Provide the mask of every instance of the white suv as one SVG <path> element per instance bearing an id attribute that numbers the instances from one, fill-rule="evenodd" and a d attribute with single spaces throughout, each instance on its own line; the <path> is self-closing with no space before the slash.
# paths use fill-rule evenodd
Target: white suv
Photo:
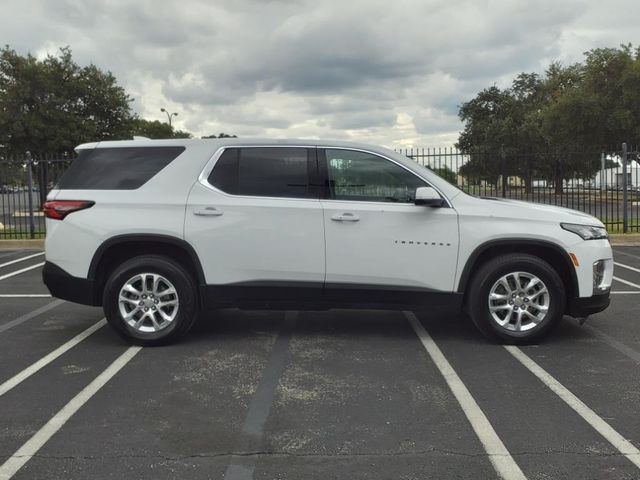
<path id="1" fill-rule="evenodd" d="M 78 157 L 49 196 L 44 208 L 47 219 L 45 282 L 53 296 L 84 304 L 103 306 L 108 321 L 122 336 L 145 345 L 167 343 L 189 330 L 199 311 L 223 307 L 254 309 L 293 309 L 364 308 L 411 309 L 438 307 L 467 313 L 484 334 L 509 343 L 532 342 L 548 332 L 566 314 L 582 318 L 607 308 L 613 272 L 612 252 L 604 225 L 594 217 L 567 209 L 494 198 L 480 198 L 468 195 L 410 159 L 384 148 L 345 142 L 212 139 L 203 140 L 135 140 L 79 145 Z"/>

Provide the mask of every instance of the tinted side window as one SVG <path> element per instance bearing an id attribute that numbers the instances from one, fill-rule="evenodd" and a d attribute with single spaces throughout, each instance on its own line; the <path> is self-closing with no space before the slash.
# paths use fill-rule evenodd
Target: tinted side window
<path id="1" fill-rule="evenodd" d="M 210 184 L 227 193 L 239 195 L 279 197 L 309 198 L 313 196 L 309 186 L 309 166 L 308 151 L 304 148 L 294 148 L 262 147 L 256 148 L 226 149 L 215 165 L 208 179 Z"/>
<path id="2" fill-rule="evenodd" d="M 237 194 L 238 178 L 238 164 L 239 149 L 226 149 L 217 161 L 211 173 L 208 178 L 208 182 L 213 186 L 229 194 Z"/>
<path id="3" fill-rule="evenodd" d="M 335 150 L 327 149 L 325 152 L 328 170 L 330 195 L 332 199 L 347 200 L 385 202 L 414 203 L 416 189 L 427 185 L 423 180 L 395 163 L 375 155 L 363 152 L 347 150 Z"/>
<path id="4" fill-rule="evenodd" d="M 125 148 L 99 148 L 81 151 L 79 156 L 61 178 L 58 185 L 60 189 L 116 189 L 129 190 L 139 188 L 184 151 L 186 147 L 129 147 Z"/>

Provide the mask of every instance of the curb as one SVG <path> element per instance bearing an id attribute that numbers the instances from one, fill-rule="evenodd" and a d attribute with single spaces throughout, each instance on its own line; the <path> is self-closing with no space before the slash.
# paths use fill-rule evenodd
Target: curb
<path id="1" fill-rule="evenodd" d="M 44 239 L 32 239 L 24 240 L 11 239 L 7 240 L 0 240 L 0 250 L 15 249 L 37 249 L 44 250 Z"/>
<path id="2" fill-rule="evenodd" d="M 610 234 L 609 236 L 610 242 L 612 246 L 640 246 L 640 234 L 636 233 L 630 233 L 626 234 Z"/>

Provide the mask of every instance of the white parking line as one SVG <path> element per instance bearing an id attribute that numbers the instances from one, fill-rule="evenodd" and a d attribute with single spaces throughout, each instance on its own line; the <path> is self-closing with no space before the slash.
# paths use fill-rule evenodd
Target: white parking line
<path id="1" fill-rule="evenodd" d="M 73 338 L 45 356 L 0 385 L 0 397 L 28 378 L 81 342 L 106 324 L 106 320 L 102 319 Z"/>
<path id="2" fill-rule="evenodd" d="M 614 250 L 614 254 L 619 254 L 633 258 L 640 259 L 640 256 L 639 256 L 622 251 L 618 248 L 619 249 Z"/>
<path id="3" fill-rule="evenodd" d="M 640 469 L 640 452 L 637 448 L 614 429 L 591 409 L 559 382 L 529 357 L 520 349 L 514 346 L 505 346 L 505 349 L 549 388 L 555 393 L 570 407 L 616 448 L 621 454 L 627 458 Z"/>
<path id="4" fill-rule="evenodd" d="M 614 280 L 627 285 L 640 289 L 640 285 L 633 283 L 615 276 L 613 276 L 613 278 Z"/>
<path id="5" fill-rule="evenodd" d="M 640 352 L 639 352 L 619 341 L 607 334 L 601 331 L 597 328 L 591 325 L 584 325 L 583 328 L 587 329 L 591 333 L 612 347 L 636 362 L 640 365 Z M 640 292 L 633 292 L 636 293 L 640 293 Z"/>
<path id="6" fill-rule="evenodd" d="M 57 299 L 45 305 L 34 310 L 4 324 L 0 325 L 0 333 L 1 333 L 10 329 L 40 315 L 45 312 L 62 304 L 66 302 L 63 300 Z"/>
<path id="7" fill-rule="evenodd" d="M 526 480 L 525 475 L 514 460 L 467 388 L 413 312 L 404 311 L 404 314 L 416 333 L 427 352 L 443 376 L 447 384 L 456 398 L 473 429 L 483 446 L 493 466 L 500 477 L 505 480 L 517 479 Z"/>
<path id="8" fill-rule="evenodd" d="M 45 263 L 43 262 L 38 264 L 18 270 L 2 276 L 0 276 L 0 280 L 3 280 L 17 275 L 37 268 L 42 267 Z"/>
<path id="9" fill-rule="evenodd" d="M 0 480 L 9 480 L 39 451 L 50 438 L 64 426 L 66 422 L 135 356 L 143 347 L 134 346 L 129 348 L 112 363 L 99 375 L 72 399 L 26 442 L 0 466 Z"/>
<path id="10" fill-rule="evenodd" d="M 618 262 L 614 262 L 614 265 L 630 270 L 635 272 L 640 273 L 640 269 L 624 264 Z"/>
<path id="11" fill-rule="evenodd" d="M 640 291 L 611 291 L 610 294 L 640 294 Z"/>
<path id="12" fill-rule="evenodd" d="M 35 258 L 39 256 L 44 255 L 44 251 L 39 253 L 24 257 L 21 258 L 1 264 L 0 263 L 0 268 L 2 268 L 11 265 L 34 258 Z"/>
<path id="13" fill-rule="evenodd" d="M 51 294 L 0 294 L 0 298 L 51 298 Z"/>

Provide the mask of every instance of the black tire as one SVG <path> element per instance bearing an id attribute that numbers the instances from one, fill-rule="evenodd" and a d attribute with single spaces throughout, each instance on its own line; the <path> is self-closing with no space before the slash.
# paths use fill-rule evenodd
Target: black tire
<path id="1" fill-rule="evenodd" d="M 475 274 L 472 279 L 466 302 L 466 309 L 474 324 L 485 336 L 491 340 L 509 344 L 523 344 L 535 342 L 541 339 L 551 331 L 561 320 L 565 311 L 566 299 L 565 287 L 562 280 L 556 271 L 545 261 L 530 254 L 507 254 L 492 259 L 483 264 Z M 531 323 L 530 330 L 520 331 L 511 330 L 499 325 L 492 315 L 489 308 L 489 295 L 493 286 L 500 278 L 513 272 L 522 272 L 536 276 L 543 282 L 548 291 L 549 303 L 547 312 L 543 319 L 537 325 L 528 319 L 526 321 Z"/>
<path id="2" fill-rule="evenodd" d="M 198 312 L 198 299 L 197 286 L 192 276 L 177 262 L 169 258 L 158 255 L 146 255 L 129 259 L 117 267 L 111 274 L 106 282 L 103 295 L 103 308 L 107 321 L 122 337 L 132 343 L 145 346 L 165 345 L 173 342 L 189 331 L 196 319 Z M 175 289 L 179 301 L 175 316 L 163 329 L 153 332 L 142 332 L 129 325 L 124 319 L 120 311 L 119 298 L 120 291 L 131 278 L 144 273 L 160 275 L 170 282 Z"/>

